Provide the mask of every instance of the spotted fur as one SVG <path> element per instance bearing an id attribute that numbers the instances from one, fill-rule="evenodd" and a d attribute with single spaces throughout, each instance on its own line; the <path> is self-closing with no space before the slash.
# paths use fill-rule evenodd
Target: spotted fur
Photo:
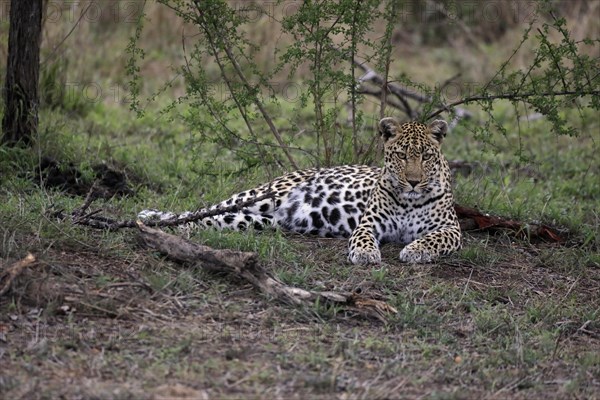
<path id="1" fill-rule="evenodd" d="M 213 207 L 224 207 L 255 198 L 269 192 L 273 195 L 270 199 L 262 200 L 236 213 L 230 213 L 204 219 L 200 224 L 209 227 L 244 230 L 250 227 L 261 229 L 274 226 L 293 232 L 330 237 L 349 237 L 349 260 L 355 264 L 377 264 L 381 262 L 379 245 L 386 242 L 397 242 L 407 244 L 400 253 L 400 261 L 412 263 L 426 263 L 457 250 L 461 244 L 461 232 L 453 204 L 448 164 L 441 152 L 440 145 L 447 131 L 446 121 L 437 120 L 428 125 L 415 122 L 401 124 L 392 118 L 383 118 L 378 125 L 384 143 L 385 162 L 383 168 L 364 166 L 345 166 L 323 169 L 308 169 L 289 173 L 259 187 L 239 193 Z M 139 214 L 139 218 L 172 218 L 176 214 L 145 210 Z"/>

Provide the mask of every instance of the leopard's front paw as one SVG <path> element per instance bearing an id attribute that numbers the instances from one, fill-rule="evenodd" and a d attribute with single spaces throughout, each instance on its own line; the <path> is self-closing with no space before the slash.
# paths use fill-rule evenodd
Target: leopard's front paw
<path id="1" fill-rule="evenodd" d="M 350 251 L 349 254 L 349 259 L 352 264 L 360 265 L 377 264 L 381 264 L 381 252 L 377 249 L 371 249 L 357 248 Z"/>
<path id="2" fill-rule="evenodd" d="M 415 246 L 407 245 L 400 253 L 399 257 L 401 262 L 416 264 L 417 263 L 430 263 L 435 257 L 430 251 L 419 246 Z"/>

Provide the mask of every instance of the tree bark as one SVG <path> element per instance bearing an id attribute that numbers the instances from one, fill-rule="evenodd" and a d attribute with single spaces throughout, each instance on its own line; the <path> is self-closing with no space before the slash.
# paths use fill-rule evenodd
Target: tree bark
<path id="1" fill-rule="evenodd" d="M 39 98 L 38 88 L 42 14 L 42 0 L 11 0 L 7 66 L 4 93 L 4 114 L 2 122 L 2 143 L 13 145 L 17 143 L 30 144 L 33 136 L 37 131 Z"/>

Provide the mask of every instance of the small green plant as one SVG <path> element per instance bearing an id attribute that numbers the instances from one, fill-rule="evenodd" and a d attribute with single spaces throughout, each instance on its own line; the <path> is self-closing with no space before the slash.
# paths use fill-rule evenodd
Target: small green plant
<path id="1" fill-rule="evenodd" d="M 384 266 L 381 267 L 372 269 L 371 274 L 373 280 L 376 281 L 381 282 L 385 282 L 388 277 L 388 269 Z"/>

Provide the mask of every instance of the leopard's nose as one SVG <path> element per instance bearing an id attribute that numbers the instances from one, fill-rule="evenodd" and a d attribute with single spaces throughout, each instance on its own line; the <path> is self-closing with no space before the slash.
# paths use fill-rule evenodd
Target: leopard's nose
<path id="1" fill-rule="evenodd" d="M 415 180 L 407 180 L 407 182 L 413 187 L 411 188 L 415 188 L 420 182 L 421 181 Z"/>

